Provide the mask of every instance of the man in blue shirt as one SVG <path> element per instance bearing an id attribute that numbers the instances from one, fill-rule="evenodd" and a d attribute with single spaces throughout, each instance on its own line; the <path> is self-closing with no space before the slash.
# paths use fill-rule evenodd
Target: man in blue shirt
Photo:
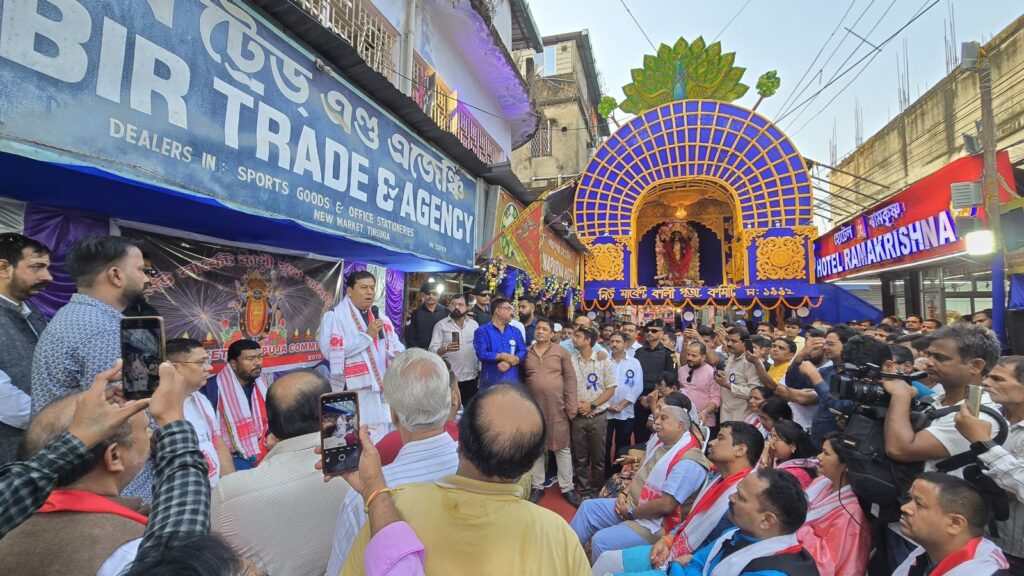
<path id="1" fill-rule="evenodd" d="M 526 355 L 526 345 L 522 333 L 516 328 L 509 325 L 515 312 L 513 306 L 507 299 L 498 297 L 491 302 L 492 321 L 481 326 L 474 332 L 474 348 L 481 365 L 479 380 L 479 392 L 497 383 L 509 381 L 520 381 L 518 366 Z"/>

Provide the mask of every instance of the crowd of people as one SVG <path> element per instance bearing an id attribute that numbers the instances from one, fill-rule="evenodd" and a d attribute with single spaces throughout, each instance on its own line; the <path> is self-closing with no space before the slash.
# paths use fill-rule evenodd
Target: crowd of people
<path id="1" fill-rule="evenodd" d="M 186 338 L 170 339 L 152 398 L 126 401 L 120 387 L 119 323 L 125 314 L 146 313 L 145 294 L 153 272 L 139 246 L 124 237 L 106 236 L 81 239 L 68 251 L 64 264 L 78 291 L 48 323 L 28 302 L 51 282 L 49 247 L 19 234 L 0 235 L 0 324 L 7 341 L 0 356 L 0 574 L 406 575 L 421 574 L 861 575 L 1024 574 L 1024 356 L 1002 356 L 988 310 L 947 325 L 917 316 L 830 326 L 791 318 L 778 327 L 744 322 L 669 327 L 663 321 L 594 323 L 587 315 L 559 323 L 541 315 L 534 299 L 492 297 L 485 284 L 441 302 L 437 284 L 424 284 L 421 300 L 401 330 L 375 308 L 376 280 L 368 271 L 348 275 L 343 299 L 323 316 L 319 337 L 325 365 L 268 376 L 259 342 L 241 339 L 228 346 L 225 365 L 216 376 L 203 343 Z M 339 389 L 359 392 L 359 468 L 334 479 L 322 473 L 320 397 Z M 538 503 L 554 485 L 576 513 L 569 522 Z"/>

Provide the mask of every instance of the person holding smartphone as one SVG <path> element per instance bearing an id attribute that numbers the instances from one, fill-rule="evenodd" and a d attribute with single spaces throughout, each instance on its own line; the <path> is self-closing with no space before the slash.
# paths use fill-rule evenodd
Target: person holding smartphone
<path id="1" fill-rule="evenodd" d="M 476 320 L 467 314 L 468 306 L 466 296 L 462 294 L 454 294 L 449 300 L 449 315 L 434 326 L 428 349 L 442 357 L 450 366 L 457 379 L 463 405 L 467 404 L 476 393 L 480 369 L 473 342 L 475 332 L 479 325 Z"/>

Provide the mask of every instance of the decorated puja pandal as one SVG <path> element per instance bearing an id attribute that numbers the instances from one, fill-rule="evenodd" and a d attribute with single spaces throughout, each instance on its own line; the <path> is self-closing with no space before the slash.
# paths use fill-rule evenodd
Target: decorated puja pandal
<path id="1" fill-rule="evenodd" d="M 740 309 L 758 318 L 771 311 L 806 316 L 823 302 L 824 287 L 814 283 L 813 241 L 818 232 L 812 221 L 814 202 L 807 164 L 789 138 L 767 118 L 731 102 L 747 91 L 738 81 L 743 69 L 731 68 L 732 54 L 722 55 L 717 43 L 705 48 L 700 38 L 689 46 L 682 38 L 673 48 L 663 45 L 653 60 L 649 55 L 644 70 L 633 70 L 634 83 L 623 90 L 631 97 L 619 107 L 635 114 L 597 149 L 577 187 L 574 209 L 576 233 L 588 250 L 582 266 L 582 310 L 615 312 L 641 320 L 663 316 L 668 320 L 685 311 Z M 656 90 L 667 80 L 654 78 L 659 70 L 676 70 L 667 90 Z"/>

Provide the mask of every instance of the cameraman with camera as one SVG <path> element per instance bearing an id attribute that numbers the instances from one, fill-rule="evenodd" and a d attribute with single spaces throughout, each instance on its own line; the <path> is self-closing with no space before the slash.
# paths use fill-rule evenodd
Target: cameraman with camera
<path id="1" fill-rule="evenodd" d="M 944 392 L 938 396 L 939 405 L 946 407 L 961 405 L 967 396 L 968 386 L 981 386 L 984 378 L 997 363 L 1000 351 L 1000 343 L 985 330 L 970 325 L 956 324 L 932 332 L 927 350 L 927 372 L 933 381 L 942 385 Z M 971 442 L 957 431 L 955 424 L 955 412 L 932 420 L 927 428 L 914 432 L 910 416 L 911 402 L 917 391 L 903 380 L 883 380 L 882 384 L 891 398 L 885 420 L 885 450 L 888 457 L 897 462 L 925 462 L 925 471 L 935 470 L 936 463 L 951 456 L 970 451 Z M 991 437 L 997 432 L 997 422 L 990 415 L 982 413 L 980 417 L 992 424 Z M 981 403 L 991 406 L 991 400 L 983 393 Z"/>

